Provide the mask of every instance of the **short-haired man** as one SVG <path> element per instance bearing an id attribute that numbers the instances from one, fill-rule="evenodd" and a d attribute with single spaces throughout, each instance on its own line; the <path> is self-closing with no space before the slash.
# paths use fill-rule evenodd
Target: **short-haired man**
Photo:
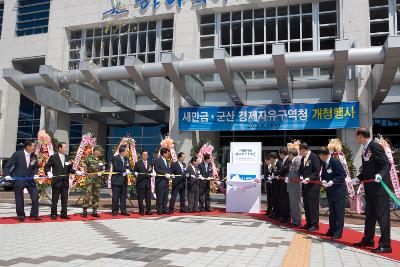
<path id="1" fill-rule="evenodd" d="M 136 186 L 138 199 L 139 213 L 141 215 L 151 215 L 151 197 L 152 199 L 151 185 L 152 167 L 148 160 L 149 155 L 147 150 L 143 150 L 141 153 L 141 159 L 136 162 L 134 169 L 134 173 L 136 177 Z M 145 205 L 144 207 L 143 201 L 145 201 Z"/>
<path id="2" fill-rule="evenodd" d="M 278 180 L 279 174 L 279 170 L 282 166 L 282 162 L 278 159 L 279 155 L 275 152 L 271 152 L 268 156 L 270 159 L 270 163 L 271 165 L 269 170 L 269 174 L 270 174 L 267 178 L 271 185 L 270 195 L 271 205 L 271 211 L 269 215 L 270 219 L 277 219 L 279 214 L 279 184 Z"/>
<path id="3" fill-rule="evenodd" d="M 186 172 L 186 176 L 188 181 L 188 212 L 198 212 L 199 192 L 199 179 L 200 172 L 198 168 L 198 158 L 196 157 L 192 157 L 189 165 Z"/>
<path id="4" fill-rule="evenodd" d="M 119 211 L 121 212 L 121 215 L 130 216 L 127 210 L 126 203 L 128 183 L 128 179 L 127 177 L 131 172 L 130 162 L 127 156 L 127 146 L 122 144 L 119 148 L 119 154 L 112 157 L 112 164 L 113 172 L 116 172 L 116 174 L 113 174 L 111 179 L 112 195 L 112 216 L 117 216 Z"/>
<path id="5" fill-rule="evenodd" d="M 168 213 L 168 209 L 167 206 L 168 202 L 169 186 L 169 180 L 172 176 L 171 170 L 168 162 L 168 158 L 170 154 L 169 150 L 166 148 L 160 148 L 160 155 L 155 162 L 154 167 L 155 171 L 157 175 L 155 179 L 156 200 L 156 204 L 157 214 L 159 215 Z"/>
<path id="6" fill-rule="evenodd" d="M 211 155 L 207 154 L 205 154 L 203 160 L 203 161 L 199 166 L 201 177 L 200 176 L 199 187 L 199 203 L 200 211 L 205 211 L 209 212 L 211 211 L 210 204 L 210 180 L 213 176 L 212 170 Z"/>
<path id="7" fill-rule="evenodd" d="M 289 196 L 291 221 L 291 225 L 295 227 L 299 227 L 302 221 L 301 204 L 301 184 L 297 180 L 299 179 L 299 175 L 298 171 L 302 160 L 298 157 L 298 153 L 296 149 L 293 148 L 288 150 L 289 154 L 287 159 L 291 161 L 291 165 L 287 177 L 287 191 Z"/>
<path id="8" fill-rule="evenodd" d="M 282 147 L 279 152 L 280 159 L 282 160 L 282 164 L 279 170 L 278 169 L 280 179 L 277 180 L 279 188 L 279 192 L 278 199 L 279 199 L 278 206 L 279 204 L 278 212 L 280 212 L 276 215 L 278 216 L 278 220 L 282 223 L 286 223 L 290 222 L 290 207 L 289 196 L 287 190 L 287 188 L 286 179 L 290 169 L 291 164 L 291 160 L 289 160 L 288 153 L 288 148 L 286 147 Z"/>
<path id="9" fill-rule="evenodd" d="M 390 182 L 390 163 L 381 145 L 371 139 L 371 135 L 368 129 L 364 128 L 361 128 L 356 131 L 356 140 L 358 144 L 362 145 L 362 166 L 361 171 L 357 177 L 352 180 L 353 185 L 362 181 L 375 179 L 375 182 L 369 183 L 364 183 L 366 204 L 365 211 L 365 221 L 364 236 L 362 240 L 354 245 L 359 247 L 368 246 L 374 246 L 374 239 L 376 222 L 378 221 L 380 228 L 381 235 L 379 240 L 379 244 L 378 248 L 372 249 L 372 253 L 391 253 L 390 222 L 390 200 L 389 196 L 380 183 L 381 180 L 387 184 Z"/>
<path id="10" fill-rule="evenodd" d="M 346 193 L 345 188 L 345 184 L 346 172 L 341 162 L 335 158 L 331 157 L 330 150 L 326 147 L 321 147 L 318 153 L 322 163 L 322 174 L 321 172 L 322 185 L 326 188 L 328 201 L 329 205 L 329 229 L 325 235 L 330 237 L 333 239 L 340 239 L 342 236 L 344 225 L 345 203 Z"/>
<path id="11" fill-rule="evenodd" d="M 179 152 L 177 157 L 177 161 L 172 163 L 171 167 L 171 171 L 172 173 L 175 177 L 172 181 L 172 189 L 169 208 L 169 213 L 171 214 L 174 212 L 175 208 L 175 204 L 177 195 L 179 194 L 180 202 L 180 212 L 184 213 L 186 210 L 185 205 L 186 179 L 185 174 L 186 176 L 186 165 L 184 162 L 185 158 L 185 154 L 183 152 Z"/>
<path id="12" fill-rule="evenodd" d="M 67 152 L 68 148 L 66 142 L 60 142 L 57 147 L 58 152 L 52 155 L 49 159 L 44 168 L 46 173 L 49 178 L 52 178 L 52 184 L 51 182 L 52 192 L 51 214 L 50 216 L 52 220 L 56 220 L 58 215 L 57 214 L 57 204 L 61 195 L 61 219 L 70 219 L 70 216 L 67 215 L 68 195 L 69 187 L 69 175 L 75 173 L 82 176 L 83 172 L 73 169 L 73 161 L 68 157 Z"/>
<path id="13" fill-rule="evenodd" d="M 4 170 L 5 174 L 5 179 L 12 182 L 14 176 L 14 183 L 13 181 L 16 207 L 16 213 L 19 221 L 21 222 L 25 221 L 24 201 L 24 196 L 23 191 L 26 187 L 30 195 L 31 201 L 31 208 L 30 217 L 35 220 L 39 221 L 42 220 L 38 215 L 39 211 L 39 200 L 38 191 L 34 177 L 38 167 L 37 157 L 34 153 L 36 146 L 35 142 L 32 140 L 26 140 L 23 149 L 15 152 L 5 166 Z"/>
<path id="14" fill-rule="evenodd" d="M 320 181 L 320 173 L 321 169 L 320 160 L 318 156 L 310 151 L 309 147 L 307 143 L 301 143 L 299 147 L 300 154 L 303 156 L 299 170 L 300 177 L 303 177 L 303 189 L 302 187 L 303 195 L 303 200 L 306 219 L 306 223 L 303 228 L 310 231 L 315 231 L 319 230 L 319 210 L 320 188 L 320 184 L 314 181 Z"/>

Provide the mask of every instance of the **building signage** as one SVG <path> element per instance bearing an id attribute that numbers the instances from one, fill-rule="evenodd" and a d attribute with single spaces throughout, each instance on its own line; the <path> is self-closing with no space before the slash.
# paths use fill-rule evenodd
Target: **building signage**
<path id="1" fill-rule="evenodd" d="M 190 107 L 180 108 L 179 113 L 179 129 L 182 131 L 237 131 L 260 130 L 287 130 L 320 129 L 356 128 L 359 127 L 359 106 L 358 102 L 338 102 L 336 103 L 296 104 L 253 106 L 206 107 Z"/>
<path id="2" fill-rule="evenodd" d="M 233 163 L 261 163 L 262 159 L 261 150 L 262 152 L 262 143 L 260 142 L 231 142 L 230 145 L 230 162 Z"/>
<path id="3" fill-rule="evenodd" d="M 161 4 L 161 0 L 111 0 L 111 9 L 104 12 L 102 16 L 109 16 L 118 15 L 122 14 L 129 13 L 128 5 L 133 5 L 141 10 L 147 10 L 152 5 L 153 10 L 157 10 Z M 183 0 L 165 0 L 165 4 L 170 7 L 176 4 L 179 9 L 182 8 L 184 3 Z M 208 0 L 191 0 L 192 5 L 196 6 L 201 5 L 206 5 Z M 225 2 L 228 0 L 224 0 Z"/>

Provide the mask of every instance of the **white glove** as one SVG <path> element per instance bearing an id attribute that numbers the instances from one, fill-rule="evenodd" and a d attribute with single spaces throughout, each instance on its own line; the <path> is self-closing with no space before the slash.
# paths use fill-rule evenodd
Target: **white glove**
<path id="1" fill-rule="evenodd" d="M 11 181 L 12 179 L 10 176 L 6 176 L 5 179 L 7 181 Z"/>
<path id="2" fill-rule="evenodd" d="M 311 179 L 307 178 L 303 180 L 302 183 L 304 184 L 308 184 L 310 180 Z"/>
<path id="3" fill-rule="evenodd" d="M 38 179 L 40 177 L 38 175 L 34 175 L 34 179 Z"/>
<path id="4" fill-rule="evenodd" d="M 131 174 L 130 170 L 128 169 L 127 168 L 126 173 L 127 175 Z"/>
<path id="5" fill-rule="evenodd" d="M 352 184 L 350 185 L 354 185 L 352 186 L 359 184 L 360 182 L 359 178 L 356 177 L 352 179 L 350 183 Z"/>
<path id="6" fill-rule="evenodd" d="M 174 179 L 175 177 L 174 173 L 173 175 L 172 173 L 171 178 Z"/>
<path id="7" fill-rule="evenodd" d="M 102 172 L 98 172 L 97 175 L 99 177 L 103 176 L 102 175 Z"/>
<path id="8" fill-rule="evenodd" d="M 137 177 L 138 176 L 138 172 L 135 172 L 134 175 L 135 176 Z"/>
<path id="9" fill-rule="evenodd" d="M 285 177 L 285 183 L 288 183 L 289 179 L 288 177 Z"/>
<path id="10" fill-rule="evenodd" d="M 190 174 L 188 173 L 186 173 L 186 177 L 190 177 Z M 194 176 L 193 174 L 192 176 Z"/>
<path id="11" fill-rule="evenodd" d="M 331 180 L 332 181 L 327 182 L 325 187 L 331 187 L 333 185 L 333 181 Z"/>
<path id="12" fill-rule="evenodd" d="M 83 175 L 83 172 L 78 170 L 75 172 L 76 175 L 81 176 Z"/>
<path id="13" fill-rule="evenodd" d="M 324 179 L 321 183 L 323 187 L 327 187 L 327 181 L 325 180 Z"/>
<path id="14" fill-rule="evenodd" d="M 47 174 L 48 178 L 51 178 L 49 179 L 53 178 L 53 173 L 52 172 L 48 172 Z"/>
<path id="15" fill-rule="evenodd" d="M 125 177 L 127 174 L 125 171 L 124 173 L 121 174 Z"/>
<path id="16" fill-rule="evenodd" d="M 171 175 L 167 173 L 166 175 L 165 173 L 165 177 L 168 179 L 172 178 L 171 177 Z"/>
<path id="17" fill-rule="evenodd" d="M 200 179 L 204 179 L 201 174 L 200 176 L 199 174 L 198 178 Z"/>
<path id="18" fill-rule="evenodd" d="M 382 180 L 382 176 L 380 174 L 376 174 L 375 177 L 375 181 L 376 183 L 380 183 Z"/>
<path id="19" fill-rule="evenodd" d="M 195 175 L 191 175 L 192 178 L 196 178 L 196 176 Z"/>
<path id="20" fill-rule="evenodd" d="M 156 173 L 154 172 L 152 172 L 151 175 L 151 177 L 156 177 Z"/>

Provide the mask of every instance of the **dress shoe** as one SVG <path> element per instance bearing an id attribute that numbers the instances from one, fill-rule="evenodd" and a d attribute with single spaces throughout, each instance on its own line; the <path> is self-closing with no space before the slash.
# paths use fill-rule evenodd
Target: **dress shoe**
<path id="1" fill-rule="evenodd" d="M 42 221 L 42 218 L 38 216 L 30 216 L 31 219 L 37 221 Z"/>
<path id="2" fill-rule="evenodd" d="M 353 244 L 353 246 L 358 247 L 372 247 L 374 246 L 374 242 L 372 241 L 365 241 L 361 240 L 363 241 L 356 243 Z"/>
<path id="3" fill-rule="evenodd" d="M 97 209 L 93 209 L 92 216 L 95 217 L 99 217 L 101 216 L 97 213 Z"/>
<path id="4" fill-rule="evenodd" d="M 319 229 L 319 227 L 317 226 L 312 226 L 307 229 L 309 231 L 318 231 Z"/>
<path id="5" fill-rule="evenodd" d="M 172 215 L 174 212 L 175 211 L 170 211 L 166 214 Z"/>
<path id="6" fill-rule="evenodd" d="M 112 212 L 112 216 L 114 216 L 114 217 L 118 216 L 118 213 L 116 212 Z"/>
<path id="7" fill-rule="evenodd" d="M 161 213 L 163 214 L 169 214 L 169 212 L 165 211 L 163 212 Z"/>
<path id="8" fill-rule="evenodd" d="M 71 216 L 67 215 L 61 215 L 60 218 L 68 220 L 72 219 L 71 218 Z"/>
<path id="9" fill-rule="evenodd" d="M 335 235 L 331 237 L 331 239 L 336 240 L 336 239 L 340 239 L 343 237 L 340 235 Z"/>
<path id="10" fill-rule="evenodd" d="M 372 249 L 371 252 L 374 253 L 392 253 L 392 248 L 390 247 L 377 247 L 379 248 Z"/>
<path id="11" fill-rule="evenodd" d="M 178 212 L 183 213 L 187 213 L 187 211 L 185 210 L 181 210 Z"/>
<path id="12" fill-rule="evenodd" d="M 311 227 L 310 225 L 306 224 L 302 226 L 299 228 L 306 230 Z"/>
<path id="13" fill-rule="evenodd" d="M 291 221 L 287 218 L 280 218 L 278 219 L 280 223 L 287 223 Z"/>
<path id="14" fill-rule="evenodd" d="M 299 227 L 301 225 L 299 224 L 293 223 L 289 223 L 289 226 L 295 227 Z"/>
<path id="15" fill-rule="evenodd" d="M 324 236 L 329 237 L 333 237 L 334 235 L 330 232 L 329 231 L 321 235 Z"/>
<path id="16" fill-rule="evenodd" d="M 88 212 L 87 214 L 87 209 L 83 209 L 82 217 L 87 218 Z"/>
<path id="17" fill-rule="evenodd" d="M 142 211 L 140 211 L 139 214 L 140 216 L 144 216 L 146 214 Z"/>
<path id="18" fill-rule="evenodd" d="M 56 220 L 57 219 L 57 215 L 51 214 L 53 215 L 50 215 L 51 220 Z"/>
<path id="19" fill-rule="evenodd" d="M 211 212 L 213 210 L 209 209 L 205 209 L 206 212 Z"/>
<path id="20" fill-rule="evenodd" d="M 150 211 L 146 211 L 145 214 L 146 215 L 152 215 L 154 213 Z"/>
<path id="21" fill-rule="evenodd" d="M 129 216 L 131 215 L 127 212 L 121 212 L 121 215 L 125 216 Z"/>
<path id="22" fill-rule="evenodd" d="M 164 213 L 160 212 L 157 212 L 157 215 L 162 215 Z"/>
<path id="23" fill-rule="evenodd" d="M 24 222 L 25 220 L 25 218 L 23 217 L 18 217 L 18 221 L 20 222 Z"/>

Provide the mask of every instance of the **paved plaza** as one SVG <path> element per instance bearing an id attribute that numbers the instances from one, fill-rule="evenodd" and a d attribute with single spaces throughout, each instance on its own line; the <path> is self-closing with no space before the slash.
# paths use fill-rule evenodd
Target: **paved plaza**
<path id="1" fill-rule="evenodd" d="M 0 252 L 0 266 L 6 266 L 128 266 L 321 266 L 400 266 L 399 262 L 350 247 L 320 239 L 249 217 L 211 216 L 197 216 L 186 215 L 182 216 L 143 217 L 139 218 L 121 218 L 110 220 L 10 224 L 0 224 L 2 250 Z M 0 217 L 14 216 L 14 205 L 10 203 L 0 203 Z M 400 240 L 400 228 L 393 228 L 392 233 L 394 239 Z M 41 215 L 49 214 L 49 207 L 41 206 Z M 358 231 L 363 229 L 358 225 L 346 225 Z M 80 209 L 69 208 L 70 214 L 77 213 Z"/>

